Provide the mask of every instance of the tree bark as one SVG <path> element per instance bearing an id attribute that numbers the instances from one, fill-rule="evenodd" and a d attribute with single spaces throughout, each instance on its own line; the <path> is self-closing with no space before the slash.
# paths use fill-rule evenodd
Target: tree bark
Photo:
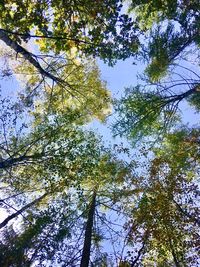
<path id="1" fill-rule="evenodd" d="M 2 161 L 0 161 L 0 169 L 4 169 L 17 165 L 19 163 L 25 162 L 29 160 L 33 160 L 37 159 L 42 156 L 42 154 L 39 154 L 35 155 L 26 155 L 20 156 L 16 158 L 12 158 L 12 157 L 8 159 L 6 159 Z"/>
<path id="2" fill-rule="evenodd" d="M 177 267 L 181 267 L 181 266 L 177 257 L 172 243 L 170 238 L 169 237 L 169 242 L 171 251 L 175 265 Z"/>
<path id="3" fill-rule="evenodd" d="M 87 220 L 85 233 L 84 240 L 84 244 L 82 254 L 80 267 L 87 267 L 89 266 L 90 254 L 91 246 L 92 232 L 94 217 L 95 210 L 96 198 L 96 190 L 94 190 L 93 193 L 92 200 L 89 207 L 88 215 Z"/>
<path id="4" fill-rule="evenodd" d="M 15 41 L 10 38 L 9 36 L 4 30 L 0 29 L 0 39 L 8 46 L 18 54 L 18 53 L 20 54 L 31 64 L 38 70 L 40 74 L 52 80 L 57 83 L 62 83 L 63 81 L 59 78 L 50 73 L 44 69 L 42 67 L 39 63 L 37 59 L 37 56 L 27 50 L 20 45 Z"/>
<path id="5" fill-rule="evenodd" d="M 136 257 L 131 263 L 130 267 L 134 267 L 140 258 L 141 256 L 144 252 L 146 244 L 148 240 L 149 235 L 149 231 L 147 230 L 144 235 L 142 245 L 142 247 L 140 248 Z"/>
<path id="6" fill-rule="evenodd" d="M 173 201 L 176 205 L 179 211 L 185 216 L 190 219 L 200 227 L 200 220 L 189 213 L 184 209 L 172 198 Z"/>
<path id="7" fill-rule="evenodd" d="M 0 229 L 6 226 L 10 220 L 14 219 L 15 218 L 27 209 L 41 201 L 42 199 L 46 197 L 48 193 L 46 193 L 44 194 L 38 198 L 26 205 L 16 212 L 9 216 L 1 223 L 0 224 Z"/>
<path id="8" fill-rule="evenodd" d="M 169 98 L 167 101 L 167 104 L 171 104 L 170 103 L 178 101 L 179 102 L 186 98 L 195 93 L 199 93 L 198 90 L 198 85 L 196 85 L 191 89 L 190 89 L 185 92 L 178 95 L 174 95 L 172 96 L 166 97 L 166 99 Z"/>

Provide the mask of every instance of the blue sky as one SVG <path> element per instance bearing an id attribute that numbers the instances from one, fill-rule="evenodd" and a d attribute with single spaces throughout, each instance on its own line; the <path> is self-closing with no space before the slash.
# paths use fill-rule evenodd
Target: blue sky
<path id="1" fill-rule="evenodd" d="M 98 64 L 101 71 L 101 78 L 107 82 L 107 87 L 111 92 L 112 97 L 114 98 L 118 98 L 119 99 L 124 93 L 125 88 L 137 84 L 137 75 L 142 73 L 144 66 L 138 62 L 137 65 L 133 64 L 133 59 L 128 59 L 124 61 L 118 61 L 116 65 L 113 67 L 109 67 L 106 63 L 105 65 L 102 61 L 98 61 Z M 103 136 L 103 140 L 104 140 L 106 144 L 121 143 L 121 142 L 125 143 L 126 147 L 128 144 L 126 140 L 122 138 L 118 137 L 117 137 L 113 139 L 112 134 L 110 127 L 110 125 L 114 119 L 112 115 L 106 124 L 103 124 L 96 120 L 89 125 L 89 127 L 93 130 Z"/>
<path id="2" fill-rule="evenodd" d="M 133 63 L 133 59 L 128 59 L 124 61 L 119 61 L 114 67 L 110 67 L 102 62 L 103 61 L 99 61 L 99 66 L 101 70 L 103 80 L 107 81 L 108 87 L 108 89 L 112 91 L 111 92 L 113 97 L 119 97 L 123 94 L 125 86 L 126 87 L 128 87 L 137 83 L 137 74 L 141 73 L 144 68 L 144 66 L 138 62 L 136 66 Z"/>

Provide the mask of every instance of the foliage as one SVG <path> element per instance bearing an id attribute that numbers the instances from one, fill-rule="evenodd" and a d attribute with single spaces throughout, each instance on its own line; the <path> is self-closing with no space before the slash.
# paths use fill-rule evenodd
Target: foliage
<path id="1" fill-rule="evenodd" d="M 138 85 L 127 90 L 128 92 L 121 100 L 116 103 L 115 108 L 119 117 L 114 125 L 114 134 L 118 134 L 127 136 L 135 142 L 146 136 L 158 139 L 175 126 L 178 121 L 180 103 L 184 100 L 198 111 L 199 85 L 199 37 L 198 33 L 199 23 L 199 5 L 198 1 L 145 1 L 130 1 L 129 13 L 133 12 L 137 24 L 142 31 L 141 44 L 139 55 L 140 59 L 147 63 L 144 75 L 140 77 Z"/>
<path id="2" fill-rule="evenodd" d="M 198 104 L 199 92 L 199 75 L 191 69 L 177 65 L 175 70 L 171 71 L 170 75 L 158 82 L 151 82 L 147 76 L 142 77 L 141 84 L 126 89 L 125 94 L 122 98 L 114 103 L 115 110 L 118 115 L 116 122 L 113 125 L 114 134 L 118 134 L 126 136 L 134 143 L 141 140 L 145 137 L 151 137 L 152 140 L 160 140 L 166 133 L 171 131 L 179 125 L 183 116 L 180 107 L 186 100 L 188 104 L 198 112 L 199 110 Z M 189 74 L 185 77 L 178 73 L 185 70 Z"/>
<path id="3" fill-rule="evenodd" d="M 40 55 L 43 63 L 41 67 L 48 70 L 56 78 L 60 80 L 58 81 L 51 80 L 35 70 L 31 64 L 19 58 L 16 64 L 15 56 L 11 50 L 4 50 L 1 58 L 5 60 L 12 70 L 12 75 L 18 80 L 20 87 L 18 95 L 23 105 L 30 110 L 30 113 L 39 119 L 44 119 L 45 115 L 55 114 L 70 113 L 77 117 L 76 124 L 83 124 L 95 118 L 103 121 L 110 112 L 111 100 L 110 94 L 105 81 L 101 80 L 101 73 L 96 63 L 92 59 L 65 57 L 55 57 L 57 58 Z"/>
<path id="4" fill-rule="evenodd" d="M 104 239 L 104 231 L 100 235 L 102 224 L 104 228 L 113 223 L 106 218 L 107 211 L 101 211 L 101 207 L 111 209 L 121 200 L 122 196 L 116 185 L 120 186 L 131 177 L 131 170 L 127 164 L 120 160 L 107 149 L 103 147 L 99 139 L 91 132 L 87 132 L 74 124 L 73 114 L 63 114 L 46 116 L 42 124 L 32 121 L 28 131 L 22 128 L 17 137 L 12 130 L 13 126 L 13 109 L 8 109 L 4 123 L 9 130 L 4 137 L 6 141 L 1 144 L 5 147 L 1 160 L 1 194 L 3 198 L 1 202 L 3 206 L 11 215 L 4 226 L 20 224 L 23 228 L 17 234 L 13 241 L 14 245 L 5 242 L 1 243 L 3 247 L 7 246 L 6 250 L 8 254 L 2 254 L 2 262 L 7 257 L 11 250 L 17 254 L 21 253 L 20 264 L 28 262 L 39 262 L 40 266 L 47 260 L 73 266 L 80 260 L 86 221 L 92 193 L 95 187 L 97 192 L 93 233 L 103 238 L 97 239 L 94 234 L 92 247 L 99 247 L 99 243 Z M 35 228 L 35 222 L 44 216 L 48 216 L 49 220 L 46 226 L 40 224 L 40 231 L 28 238 L 29 244 L 23 237 Z M 37 202 L 30 202 L 46 192 L 45 198 Z M 16 120 L 19 114 L 23 116 L 23 109 L 16 114 Z M 14 255 L 9 262 L 15 262 Z M 19 240 L 22 240 L 22 245 L 18 245 Z M 13 210 L 19 210 L 15 214 Z M 77 252 L 78 247 L 81 249 Z"/>
<path id="5" fill-rule="evenodd" d="M 5 43 L 2 47 L 1 56 L 6 62 L 1 71 L 1 78 L 8 78 L 14 75 L 20 87 L 18 96 L 10 99 L 3 95 L 0 100 L 0 178 L 1 206 L 7 213 L 6 219 L 1 223 L 0 264 L 5 267 L 14 266 L 100 266 L 193 266 L 199 263 L 198 249 L 199 237 L 199 128 L 180 126 L 180 103 L 186 101 L 199 112 L 199 80 L 198 67 L 188 65 L 192 54 L 198 65 L 199 59 L 199 1 L 147 1 L 143 0 L 124 2 L 116 0 L 100 1 L 22 1 L 5 1 L 0 4 L 1 16 L 0 39 Z M 122 145 L 106 148 L 101 139 L 92 132 L 86 130 L 85 124 L 96 118 L 103 122 L 110 111 L 111 97 L 95 61 L 88 56 L 99 57 L 113 65 L 117 59 L 124 59 L 130 56 L 143 60 L 147 65 L 144 75 L 140 79 L 140 84 L 126 90 L 126 95 L 120 100 L 115 102 L 115 109 L 119 113 L 114 127 L 115 133 L 127 136 L 132 143 L 137 142 L 140 151 L 133 152 Z M 160 142 L 152 144 L 155 139 Z M 130 13 L 126 15 L 126 7 Z"/>
<path id="6" fill-rule="evenodd" d="M 141 1 L 131 1 L 130 8 L 134 13 L 137 21 L 141 28 L 145 33 L 149 37 L 144 49 L 146 57 L 147 57 L 151 65 L 147 68 L 151 79 L 156 73 L 156 68 L 157 66 L 158 77 L 164 73 L 170 64 L 172 64 L 177 57 L 181 56 L 185 50 L 191 46 L 194 42 L 199 47 L 199 38 L 198 34 L 199 20 L 199 1 L 175 1 L 171 0 L 165 1 L 149 1 L 143 0 Z"/>
<path id="7" fill-rule="evenodd" d="M 199 260 L 196 254 L 198 243 L 199 213 L 198 204 L 199 190 L 198 177 L 199 155 L 198 149 L 199 145 L 196 141 L 199 135 L 197 130 L 182 129 L 179 131 L 168 135 L 165 140 L 164 144 L 155 150 L 155 155 L 147 167 L 147 173 L 140 177 L 136 185 L 140 187 L 142 193 L 139 198 L 137 207 L 132 213 L 132 218 L 126 226 L 129 231 L 129 241 L 133 248 L 127 255 L 134 266 L 140 263 L 143 266 L 150 266 L 155 263 L 159 266 L 193 266 Z"/>
<path id="8" fill-rule="evenodd" d="M 123 135 L 124 133 L 128 135 L 131 141 L 139 141 L 143 137 L 151 135 L 159 136 L 166 131 L 178 120 L 178 116 L 173 116 L 177 108 L 176 103 L 171 96 L 160 94 L 155 91 L 150 92 L 146 90 L 142 90 L 140 86 L 136 86 L 135 88 L 132 88 L 126 91 L 127 93 L 125 97 L 120 100 L 116 102 L 115 108 L 119 115 L 119 119 L 114 125 L 113 129 L 115 134 L 119 133 L 119 134 Z M 177 98 L 177 102 L 179 101 Z"/>
<path id="9" fill-rule="evenodd" d="M 56 0 L 50 1 L 43 0 L 39 2 L 31 1 L 27 2 L 23 1 L 5 1 L 1 5 L 1 27 L 15 40 L 20 43 L 23 41 L 27 42 L 32 36 L 36 36 L 40 49 L 45 53 L 52 51 L 57 54 L 63 51 L 68 53 L 74 47 L 79 51 L 90 55 L 99 56 L 110 61 L 110 63 L 114 62 L 116 58 L 121 59 L 127 58 L 129 55 L 134 54 L 138 46 L 138 39 L 135 34 L 136 28 L 129 16 L 121 12 L 123 4 L 121 0 L 95 1 L 69 1 L 61 2 Z M 115 29 L 119 26 L 119 32 Z"/>

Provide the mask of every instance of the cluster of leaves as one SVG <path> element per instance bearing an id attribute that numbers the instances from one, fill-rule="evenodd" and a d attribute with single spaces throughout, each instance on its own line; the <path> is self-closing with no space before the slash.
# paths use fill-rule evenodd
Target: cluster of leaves
<path id="1" fill-rule="evenodd" d="M 133 182 L 140 193 L 132 210 L 132 217 L 124 227 L 128 232 L 128 244 L 134 248 L 128 250 L 126 259 L 122 260 L 120 266 L 155 266 L 182 266 L 195 266 L 199 264 L 199 258 L 197 254 L 199 238 L 199 182 L 198 178 L 199 172 L 199 129 L 197 124 L 191 129 L 181 126 L 179 104 L 186 101 L 199 112 L 199 76 L 198 72 L 199 66 L 199 37 L 198 33 L 199 23 L 199 1 L 131 1 L 130 12 L 134 12 L 135 18 L 145 37 L 145 41 L 141 49 L 141 57 L 147 64 L 144 75 L 141 79 L 138 86 L 127 89 L 125 97 L 115 102 L 115 106 L 118 116 L 113 128 L 115 134 L 125 135 L 133 144 L 137 143 L 142 146 L 142 155 L 140 162 L 147 157 L 139 169 L 140 177 Z M 195 60 L 197 64 L 194 66 Z"/>
<path id="2" fill-rule="evenodd" d="M 189 60 L 191 53 L 190 47 L 194 44 L 197 51 L 199 44 L 199 1 L 130 1 L 129 8 L 130 14 L 123 14 L 123 2 L 118 0 L 98 1 L 45 1 L 4 1 L 0 4 L 1 20 L 0 38 L 9 48 L 8 53 L 1 53 L 9 63 L 2 71 L 2 77 L 14 75 L 21 81 L 18 99 L 13 102 L 5 97 L 1 97 L 0 122 L 0 161 L 1 205 L 7 212 L 7 216 L 1 223 L 0 262 L 1 266 L 78 266 L 118 266 L 122 267 L 145 266 L 194 266 L 200 262 L 197 253 L 199 241 L 199 149 L 199 128 L 177 127 L 179 103 L 185 99 L 199 111 L 199 74 L 194 70 L 176 63 L 179 57 Z M 124 152 L 130 157 L 130 150 L 115 146 L 117 154 L 104 147 L 100 138 L 92 132 L 85 130 L 84 124 L 95 118 L 104 120 L 110 109 L 111 98 L 105 84 L 100 77 L 100 72 L 94 60 L 84 55 L 98 56 L 112 64 L 118 59 L 124 59 L 136 53 L 148 64 L 142 84 L 127 90 L 126 96 L 117 102 L 116 109 L 119 115 L 115 128 L 115 134 L 126 135 L 132 143 L 140 141 L 144 136 L 148 141 L 141 148 L 142 156 L 128 163 L 118 158 L 118 153 Z M 150 151 L 149 144 L 155 136 L 159 141 Z M 111 255 L 103 248 L 112 246 Z M 36 38 L 37 48 L 31 42 L 32 38 Z"/>
<path id="3" fill-rule="evenodd" d="M 143 32 L 143 36 L 141 39 L 140 59 L 144 60 L 147 64 L 144 74 L 139 80 L 140 84 L 135 87 L 128 89 L 126 95 L 121 100 L 116 103 L 115 108 L 119 116 L 117 121 L 114 125 L 115 134 L 126 135 L 134 141 L 141 140 L 141 137 L 152 135 L 162 137 L 164 133 L 174 128 L 175 123 L 180 115 L 179 110 L 180 103 L 186 100 L 188 104 L 193 106 L 199 112 L 199 66 L 199 36 L 198 31 L 200 18 L 198 1 L 141 1 L 131 1 L 130 6 L 130 12 L 134 12 L 135 19 L 138 26 Z"/>
<path id="4" fill-rule="evenodd" d="M 158 148 L 154 150 L 155 155 L 153 160 L 150 161 L 146 168 L 146 172 L 143 170 L 144 175 L 137 180 L 135 186 L 140 188 L 141 192 L 137 206 L 132 212 L 132 219 L 125 225 L 129 232 L 128 242 L 134 248 L 128 252 L 127 257 L 131 266 L 151 266 L 156 262 L 157 266 L 195 266 L 199 259 L 196 253 L 198 246 L 199 239 L 198 234 L 200 222 L 198 205 L 199 193 L 198 172 L 199 174 L 199 131 L 195 130 L 183 129 L 167 136 L 163 144 Z"/>
<path id="5" fill-rule="evenodd" d="M 142 90 L 140 86 L 136 86 L 135 88 L 128 89 L 125 97 L 116 102 L 115 108 L 119 114 L 119 120 L 114 124 L 114 129 L 115 134 L 120 133 L 122 136 L 124 133 L 128 133 L 129 139 L 136 142 L 140 140 L 144 137 L 150 135 L 159 136 L 164 132 L 168 131 L 171 126 L 178 120 L 178 116 L 173 116 L 177 108 L 173 96 L 161 95 L 155 91 L 151 92 L 147 90 Z M 179 99 L 176 100 L 179 101 Z"/>
<path id="6" fill-rule="evenodd" d="M 28 128 L 20 127 L 21 121 L 27 112 L 22 110 L 16 110 L 16 106 L 9 101 L 4 100 L 5 104 L 2 116 L 1 131 L 2 135 L 1 152 L 1 193 L 2 197 L 1 202 L 2 206 L 10 214 L 0 225 L 4 229 L 5 235 L 11 235 L 11 239 L 2 240 L 2 250 L 1 261 L 5 266 L 20 265 L 28 266 L 33 262 L 37 262 L 41 266 L 45 265 L 47 260 L 69 266 L 73 266 L 82 259 L 81 250 L 84 240 L 84 228 L 88 221 L 88 211 L 90 207 L 91 197 L 94 191 L 96 192 L 94 216 L 96 221 L 94 230 L 93 245 L 98 247 L 101 240 L 100 227 L 110 225 L 110 219 L 106 219 L 106 211 L 100 211 L 101 206 L 111 210 L 120 200 L 120 194 L 116 185 L 120 186 L 130 177 L 131 169 L 122 161 L 118 160 L 116 156 L 102 146 L 101 141 L 91 132 L 87 132 L 77 125 L 73 115 L 69 111 L 68 115 L 50 113 L 42 123 L 32 120 Z M 24 228 L 14 233 L 9 223 L 13 222 L 13 228 L 18 223 Z M 42 217 L 49 218 L 44 226 Z M 22 214 L 23 220 L 16 219 Z M 17 261 L 15 255 L 21 255 Z M 14 132 L 15 127 L 21 131 Z"/>
<path id="7" fill-rule="evenodd" d="M 38 43 L 42 51 L 46 53 L 52 51 L 58 54 L 62 51 L 68 52 L 71 48 L 75 47 L 83 54 L 98 56 L 112 63 L 118 59 L 124 59 L 136 52 L 138 48 L 138 38 L 135 33 L 137 29 L 132 20 L 128 15 L 121 12 L 123 6 L 121 0 L 93 1 L 89 0 L 85 1 L 67 1 L 61 2 L 56 0 L 50 1 L 43 0 L 41 1 L 21 1 L 5 1 L 0 5 L 1 15 L 1 27 L 9 33 L 13 32 L 15 35 L 11 35 L 17 42 L 28 41 L 31 36 L 42 36 L 42 38 L 38 38 Z M 118 34 L 117 26 L 120 29 Z"/>
<path id="8" fill-rule="evenodd" d="M 130 11 L 134 11 L 137 21 L 141 28 L 149 38 L 147 44 L 144 49 L 146 56 L 150 62 L 150 66 L 148 68 L 148 72 L 151 78 L 155 78 L 154 76 L 157 68 L 157 77 L 162 76 L 173 61 L 182 54 L 187 47 L 194 43 L 199 47 L 199 36 L 198 31 L 200 15 L 199 12 L 199 1 L 175 1 L 171 0 L 163 1 L 150 1 L 142 0 L 140 1 L 131 1 Z"/>

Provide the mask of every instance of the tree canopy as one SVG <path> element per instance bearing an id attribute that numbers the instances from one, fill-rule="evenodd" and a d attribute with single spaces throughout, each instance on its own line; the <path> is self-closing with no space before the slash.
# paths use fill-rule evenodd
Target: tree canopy
<path id="1" fill-rule="evenodd" d="M 171 266 L 181 267 L 185 266 L 194 267 L 200 265 L 199 248 L 199 232 L 200 222 L 199 200 L 200 192 L 199 183 L 200 143 L 198 122 L 185 124 L 183 104 L 198 114 L 200 109 L 199 98 L 200 87 L 199 60 L 199 38 L 200 6 L 199 1 L 161 1 L 148 1 L 144 0 L 132 1 L 113 0 L 99 1 L 83 0 L 66 1 L 48 0 L 32 1 L 16 0 L 10 1 L 6 0 L 0 3 L 0 81 L 1 85 L 0 106 L 0 204 L 5 216 L 0 222 L 0 266 L 5 267 L 38 266 L 100 267 Z M 98 62 L 99 58 L 113 67 L 116 61 L 131 58 L 134 63 L 143 62 L 145 69 L 138 77 L 137 84 L 131 85 L 120 99 L 113 99 L 107 83 L 102 78 Z M 103 138 L 89 128 L 88 124 L 96 119 L 109 125 L 108 116 L 113 122 L 112 135 L 127 137 L 127 143 L 104 144 Z M 6 80 L 11 88 L 9 95 L 6 89 Z M 9 83 L 11 77 L 15 83 Z"/>
<path id="2" fill-rule="evenodd" d="M 121 0 L 95 1 L 46 1 L 31 1 L 27 2 L 23 1 L 4 1 L 1 5 L 1 39 L 9 45 L 9 39 L 17 45 L 20 53 L 24 49 L 19 47 L 23 40 L 26 42 L 31 38 L 36 38 L 41 50 L 46 53 L 52 50 L 54 53 L 67 52 L 75 47 L 82 53 L 89 55 L 99 56 L 104 59 L 112 62 L 118 59 L 124 59 L 137 51 L 138 43 L 138 38 L 135 33 L 137 29 L 132 20 L 128 15 L 121 12 L 123 5 Z M 116 30 L 119 26 L 119 31 Z"/>

